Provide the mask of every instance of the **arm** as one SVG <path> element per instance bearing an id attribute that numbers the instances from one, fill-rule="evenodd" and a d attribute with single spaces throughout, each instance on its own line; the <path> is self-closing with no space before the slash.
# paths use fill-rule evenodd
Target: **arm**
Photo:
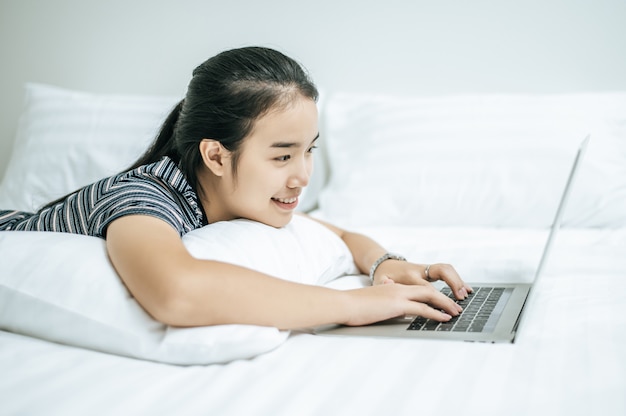
<path id="1" fill-rule="evenodd" d="M 161 322 L 176 326 L 193 326 L 237 323 L 273 326 L 284 329 L 314 326 L 329 323 L 339 323 L 351 325 L 362 325 L 402 315 L 420 315 L 446 321 L 459 313 L 459 306 L 433 289 L 425 286 L 384 285 L 349 291 L 340 291 L 317 286 L 304 285 L 279 279 L 245 268 L 220 262 L 195 259 L 188 253 L 176 231 L 162 220 L 147 216 L 133 215 L 114 220 L 107 229 L 107 249 L 113 265 L 129 290 L 148 313 Z"/>
<path id="2" fill-rule="evenodd" d="M 395 283 L 410 285 L 429 285 L 429 281 L 442 280 L 451 288 L 458 299 L 467 298 L 468 292 L 472 292 L 472 288 L 463 281 L 451 265 L 442 263 L 432 264 L 426 277 L 426 264 L 417 264 L 395 260 L 386 260 L 377 267 L 374 277 L 374 284 Z M 347 231 L 325 222 L 314 219 L 326 226 L 342 238 L 350 250 L 357 266 L 362 274 L 369 274 L 370 268 L 376 260 L 388 252 L 383 247 L 368 237 L 360 234 Z"/>

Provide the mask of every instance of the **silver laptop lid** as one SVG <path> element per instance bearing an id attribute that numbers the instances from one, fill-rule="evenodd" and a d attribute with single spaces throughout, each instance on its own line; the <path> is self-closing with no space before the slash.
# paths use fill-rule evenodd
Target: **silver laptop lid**
<path id="1" fill-rule="evenodd" d="M 534 282 L 536 282 L 545 267 L 549 253 L 553 245 L 557 232 L 561 225 L 562 219 L 571 191 L 574 180 L 578 172 L 578 168 L 584 156 L 590 139 L 590 135 L 587 135 L 581 143 L 579 147 L 567 181 L 559 204 L 552 225 L 543 253 L 534 277 Z"/>
<path id="2" fill-rule="evenodd" d="M 516 325 L 516 334 L 520 333 L 522 325 L 526 320 L 526 307 L 529 301 L 536 291 L 537 282 L 541 275 L 545 267 L 557 233 L 561 225 L 562 219 L 573 184 L 584 156 L 591 136 L 587 135 L 580 145 L 573 164 L 562 195 L 547 241 L 532 284 L 529 291 L 525 304 L 519 316 L 519 321 Z"/>

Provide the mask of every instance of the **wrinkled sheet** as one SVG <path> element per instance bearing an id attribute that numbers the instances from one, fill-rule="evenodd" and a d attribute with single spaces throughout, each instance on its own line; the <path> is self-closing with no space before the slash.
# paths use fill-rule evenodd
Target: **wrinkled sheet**
<path id="1" fill-rule="evenodd" d="M 511 414 L 626 415 L 626 297 L 626 230 L 563 230 L 559 234 L 550 261 L 529 302 L 526 319 L 514 344 L 477 344 L 464 342 L 332 337 L 311 335 L 305 331 L 295 331 L 281 347 L 252 359 L 207 366 L 175 366 L 121 357 L 53 343 L 0 331 L 0 414 L 108 414 L 331 415 L 340 414 L 439 415 L 463 410 L 466 414 L 487 415 Z M 369 228 L 360 230 L 376 238 L 390 250 L 405 254 L 410 260 L 428 263 L 443 261 L 454 264 L 466 280 L 505 281 L 531 279 L 548 232 L 542 230 Z M 332 284 L 338 287 L 353 287 L 364 283 L 360 277 L 347 277 Z"/>

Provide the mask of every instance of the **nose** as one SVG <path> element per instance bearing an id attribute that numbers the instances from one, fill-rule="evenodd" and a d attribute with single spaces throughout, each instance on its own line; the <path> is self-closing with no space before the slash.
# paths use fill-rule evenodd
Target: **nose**
<path id="1" fill-rule="evenodd" d="M 292 165 L 293 169 L 290 174 L 287 186 L 290 188 L 306 187 L 308 185 L 309 181 L 312 171 L 313 165 L 312 158 L 303 157 L 299 162 Z"/>

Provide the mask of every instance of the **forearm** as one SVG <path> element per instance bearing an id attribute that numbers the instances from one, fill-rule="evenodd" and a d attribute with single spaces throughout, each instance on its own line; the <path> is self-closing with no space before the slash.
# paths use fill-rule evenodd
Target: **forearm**
<path id="1" fill-rule="evenodd" d="M 230 264 L 193 258 L 185 248 L 175 230 L 160 220 L 145 216 L 129 216 L 118 219 L 109 226 L 107 237 L 107 251 L 116 270 L 133 296 L 151 316 L 161 322 L 176 326 L 198 326 L 236 323 L 274 326 L 282 328 L 304 327 L 327 323 L 341 323 L 351 319 L 350 301 L 345 293 L 331 289 L 294 283 L 269 276 L 256 271 Z"/>
<path id="2" fill-rule="evenodd" d="M 159 319 L 171 325 L 188 326 L 227 324 L 251 324 L 277 327 L 283 329 L 307 327 L 330 323 L 342 323 L 348 320 L 350 316 L 348 293 L 327 288 L 296 283 L 268 276 L 252 270 L 229 264 L 211 261 L 195 260 L 193 266 L 176 280 L 177 284 Z"/>
<path id="3" fill-rule="evenodd" d="M 370 238 L 364 235 L 356 233 L 344 231 L 341 235 L 341 237 L 351 252 L 356 265 L 362 274 L 369 274 L 370 268 L 376 260 L 386 253 L 386 250 L 380 245 Z"/>
<path id="4" fill-rule="evenodd" d="M 327 222 L 311 217 L 307 217 L 322 224 L 339 236 L 344 242 L 349 249 L 356 265 L 361 273 L 368 274 L 371 266 L 373 265 L 376 260 L 386 253 L 386 249 L 367 236 L 357 233 L 347 231 Z"/>

